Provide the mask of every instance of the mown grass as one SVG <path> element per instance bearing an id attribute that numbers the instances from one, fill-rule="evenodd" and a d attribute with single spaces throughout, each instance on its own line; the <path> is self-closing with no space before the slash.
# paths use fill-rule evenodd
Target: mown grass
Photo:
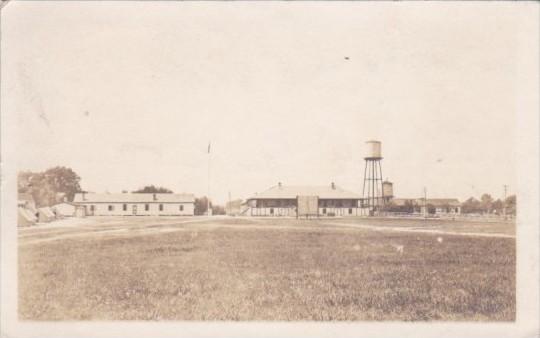
<path id="1" fill-rule="evenodd" d="M 512 321 L 515 317 L 515 239 L 447 236 L 440 242 L 435 235 L 385 232 L 330 228 L 259 229 L 245 227 L 207 228 L 194 226 L 184 231 L 157 233 L 136 236 L 122 235 L 78 237 L 19 246 L 19 318 L 25 320 L 392 320 Z"/>

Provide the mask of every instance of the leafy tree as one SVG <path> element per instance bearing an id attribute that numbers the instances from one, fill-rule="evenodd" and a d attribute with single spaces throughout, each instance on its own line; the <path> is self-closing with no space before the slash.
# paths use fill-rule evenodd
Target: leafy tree
<path id="1" fill-rule="evenodd" d="M 516 199 L 516 195 L 511 195 L 507 197 L 505 201 L 506 207 L 506 213 L 512 215 L 516 215 L 516 206 L 517 208 Z"/>
<path id="2" fill-rule="evenodd" d="M 482 211 L 481 206 L 481 202 L 474 198 L 475 197 L 471 197 L 461 204 L 461 209 L 462 213 L 478 213 Z"/>
<path id="3" fill-rule="evenodd" d="M 149 185 L 134 191 L 132 192 L 135 193 L 173 193 L 173 191 L 164 187 L 157 187 L 153 185 Z"/>
<path id="4" fill-rule="evenodd" d="M 206 214 L 208 205 L 208 198 L 205 196 L 199 198 L 195 198 L 194 205 L 194 211 L 195 215 L 202 215 Z M 213 206 L 211 202 L 210 203 L 210 207 L 213 211 Z"/>
<path id="5" fill-rule="evenodd" d="M 481 204 L 481 208 L 484 213 L 490 213 L 492 209 L 493 201 L 493 199 L 490 194 L 483 194 L 480 199 Z"/>
<path id="6" fill-rule="evenodd" d="M 498 215 L 502 214 L 504 206 L 504 204 L 499 198 L 492 203 L 492 206 L 493 212 L 497 214 Z"/>
<path id="7" fill-rule="evenodd" d="M 30 193 L 36 201 L 37 206 L 49 206 L 62 201 L 65 197 L 68 201 L 72 201 L 76 192 L 81 192 L 80 181 L 80 177 L 70 168 L 58 166 L 50 168 L 43 172 L 35 172 L 27 171 L 19 172 L 18 177 L 18 191 Z"/>
<path id="8" fill-rule="evenodd" d="M 213 206 L 212 207 L 212 214 L 215 215 L 225 215 L 226 213 L 225 208 L 223 206 L 219 205 L 215 205 Z"/>

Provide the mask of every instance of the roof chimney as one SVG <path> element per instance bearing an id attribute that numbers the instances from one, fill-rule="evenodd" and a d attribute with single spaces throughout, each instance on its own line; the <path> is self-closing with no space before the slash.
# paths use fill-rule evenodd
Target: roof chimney
<path id="1" fill-rule="evenodd" d="M 280 188 L 282 188 L 282 183 L 280 182 L 278 182 L 278 188 L 282 189 Z"/>
<path id="2" fill-rule="evenodd" d="M 157 194 L 155 193 L 153 193 L 153 200 L 156 201 L 157 201 Z"/>
<path id="3" fill-rule="evenodd" d="M 331 187 L 334 191 L 336 188 L 335 184 L 333 181 L 331 184 Z"/>

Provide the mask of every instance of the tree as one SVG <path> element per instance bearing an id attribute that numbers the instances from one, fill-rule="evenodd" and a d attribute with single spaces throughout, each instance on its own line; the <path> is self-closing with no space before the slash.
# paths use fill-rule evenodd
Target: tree
<path id="1" fill-rule="evenodd" d="M 73 201 L 75 193 L 81 191 L 80 182 L 81 178 L 70 168 L 62 167 L 57 166 L 46 170 L 44 174 L 47 180 L 52 186 L 52 190 L 57 193 L 63 194 L 67 197 L 68 201 Z"/>
<path id="2" fill-rule="evenodd" d="M 153 185 L 149 185 L 134 191 L 132 192 L 135 193 L 173 193 L 173 191 L 164 187 L 157 187 Z"/>
<path id="3" fill-rule="evenodd" d="M 62 201 L 66 197 L 68 201 L 72 201 L 76 192 L 81 192 L 80 181 L 80 177 L 70 168 L 58 166 L 46 170 L 45 172 L 35 172 L 27 171 L 19 172 L 18 177 L 18 191 L 22 192 L 30 193 L 36 202 L 37 206 L 49 206 Z"/>
<path id="4" fill-rule="evenodd" d="M 225 215 L 226 213 L 225 208 L 223 206 L 219 205 L 215 205 L 213 206 L 212 207 L 212 214 L 215 215 Z"/>
<path id="5" fill-rule="evenodd" d="M 206 214 L 208 205 L 208 198 L 205 196 L 199 198 L 195 198 L 194 205 L 194 214 L 197 215 L 202 215 Z M 212 205 L 212 203 L 210 203 L 210 207 L 213 208 Z"/>
<path id="6" fill-rule="evenodd" d="M 490 213 L 492 209 L 493 201 L 493 199 L 490 194 L 483 194 L 481 197 L 480 201 L 481 203 L 481 208 L 484 213 Z"/>
<path id="7" fill-rule="evenodd" d="M 504 203 L 499 199 L 498 199 L 492 203 L 492 206 L 493 212 L 497 214 L 498 215 L 502 214 L 504 206 Z"/>
<path id="8" fill-rule="evenodd" d="M 512 215 L 516 215 L 516 210 L 517 206 L 516 195 L 511 195 L 507 197 L 505 201 L 506 207 L 506 213 Z"/>
<path id="9" fill-rule="evenodd" d="M 461 209 L 462 213 L 477 213 L 481 212 L 481 202 L 474 198 L 475 197 L 471 197 L 461 204 Z"/>

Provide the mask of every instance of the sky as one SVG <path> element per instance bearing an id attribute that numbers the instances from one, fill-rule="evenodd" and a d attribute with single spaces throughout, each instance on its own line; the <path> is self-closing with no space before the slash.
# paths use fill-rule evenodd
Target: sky
<path id="1" fill-rule="evenodd" d="M 372 139 L 382 141 L 382 176 L 393 182 L 396 197 L 421 197 L 425 186 L 429 197 L 466 199 L 486 192 L 499 199 L 506 183 L 511 194 L 516 184 L 516 69 L 517 65 L 516 36 L 520 17 L 511 3 L 335 2 L 139 2 L 13 1 L 2 10 L 2 114 L 16 114 L 18 125 L 18 169 L 40 171 L 56 165 L 69 166 L 81 176 L 82 189 L 97 192 L 129 191 L 151 184 L 202 196 L 208 193 L 215 202 L 247 197 L 282 182 L 287 185 L 328 185 L 333 182 L 345 189 L 362 193 L 365 142 Z"/>

